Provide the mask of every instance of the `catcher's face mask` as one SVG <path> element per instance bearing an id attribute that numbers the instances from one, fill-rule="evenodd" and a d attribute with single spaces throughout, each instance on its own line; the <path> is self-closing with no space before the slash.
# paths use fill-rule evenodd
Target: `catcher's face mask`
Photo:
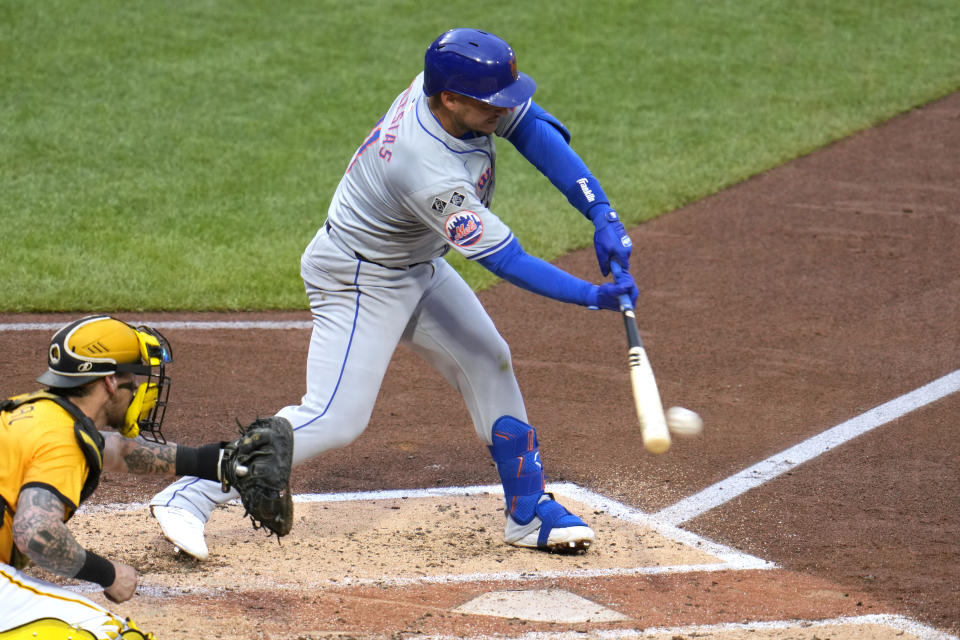
<path id="1" fill-rule="evenodd" d="M 48 352 L 48 368 L 36 380 L 53 388 L 75 388 L 115 373 L 130 373 L 143 379 L 133 389 L 133 397 L 120 432 L 125 436 L 133 438 L 139 435 L 150 441 L 166 443 L 160 430 L 166 407 L 170 381 L 165 374 L 165 365 L 173 360 L 169 342 L 156 330 L 146 326 L 134 326 L 106 315 L 94 315 L 82 318 L 63 327 L 52 338 Z"/>
<path id="2" fill-rule="evenodd" d="M 166 442 L 161 430 L 170 388 L 170 380 L 165 374 L 165 365 L 172 361 L 172 351 L 167 340 L 156 330 L 146 326 L 138 326 L 135 330 L 139 346 L 141 362 L 130 364 L 117 364 L 117 372 L 128 372 L 147 378 L 135 388 L 132 400 L 126 412 L 124 424 L 120 431 L 125 437 L 134 438 L 140 435 L 146 440 L 162 443 Z"/>

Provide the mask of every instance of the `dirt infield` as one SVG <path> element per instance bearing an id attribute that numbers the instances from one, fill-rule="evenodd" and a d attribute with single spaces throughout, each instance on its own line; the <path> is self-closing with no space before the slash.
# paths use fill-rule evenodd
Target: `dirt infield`
<path id="1" fill-rule="evenodd" d="M 209 638 L 280 638 L 523 635 L 528 633 L 659 637 L 842 638 L 931 637 L 960 633 L 960 444 L 956 428 L 960 397 L 955 391 L 920 405 L 664 532 L 657 530 L 657 514 L 765 459 L 960 370 L 960 94 L 954 94 L 630 231 L 635 243 L 634 272 L 641 286 L 640 327 L 666 404 L 699 410 L 708 426 L 702 438 L 679 441 L 662 457 L 643 452 L 633 411 L 621 322 L 615 314 L 574 309 L 503 284 L 480 295 L 510 346 L 531 421 L 538 429 L 548 481 L 581 488 L 620 507 L 588 505 L 579 513 L 598 527 L 597 545 L 584 556 L 549 556 L 503 546 L 497 495 L 377 498 L 369 492 L 351 501 L 299 503 L 296 530 L 280 547 L 249 527 L 234 507 L 218 511 L 210 532 L 211 559 L 205 564 L 175 557 L 144 510 L 84 509 L 72 524 L 91 548 L 114 553 L 143 572 L 142 589 L 133 601 L 112 607 L 166 638 L 185 638 L 198 628 Z M 369 428 L 354 444 L 297 468 L 294 489 L 303 495 L 491 486 L 497 475 L 457 395 L 410 353 L 400 350 L 392 363 Z M 297 324 L 288 329 L 197 329 L 174 324 L 163 331 L 174 345 L 173 393 L 164 432 L 173 440 L 194 444 L 234 436 L 235 425 L 299 400 L 309 331 Z M 0 330 L 6 394 L 32 389 L 51 330 Z M 598 608 L 589 622 L 550 622 L 509 607 L 544 594 L 579 596 Z M 106 475 L 91 506 L 145 502 L 163 483 Z M 309 322 L 308 312 L 274 314 L 131 314 L 125 318 L 164 323 L 183 320 Z M 592 250 L 567 255 L 557 264 L 587 279 L 597 276 Z M 697 541 L 774 564 L 744 567 L 697 547 Z M 6 315 L 0 323 L 57 323 L 74 315 Z M 469 613 L 487 593 L 514 614 Z"/>

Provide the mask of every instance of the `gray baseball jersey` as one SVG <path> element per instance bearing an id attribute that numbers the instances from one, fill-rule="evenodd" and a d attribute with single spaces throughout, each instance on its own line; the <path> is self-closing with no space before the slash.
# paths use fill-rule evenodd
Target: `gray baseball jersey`
<path id="1" fill-rule="evenodd" d="M 512 239 L 512 232 L 489 208 L 495 186 L 496 149 L 491 135 L 459 140 L 447 133 L 430 110 L 422 90 L 423 80 L 421 73 L 396 100 L 353 157 L 336 191 L 328 212 L 328 220 L 343 243 L 369 260 L 388 266 L 406 266 L 439 257 L 452 247 L 467 257 L 476 259 L 496 251 Z M 505 136 L 529 108 L 529 101 L 502 118 L 496 133 Z"/>

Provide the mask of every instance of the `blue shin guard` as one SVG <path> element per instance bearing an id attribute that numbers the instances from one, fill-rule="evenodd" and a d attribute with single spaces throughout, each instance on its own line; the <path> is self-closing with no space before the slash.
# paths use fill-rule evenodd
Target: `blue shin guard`
<path id="1" fill-rule="evenodd" d="M 524 525 L 535 517 L 537 503 L 544 492 L 545 484 L 545 476 L 540 460 L 539 447 L 535 430 L 525 423 L 511 416 L 504 415 L 496 420 L 492 429 L 493 444 L 488 448 L 495 463 L 503 486 L 506 512 L 517 522 Z"/>
<path id="2" fill-rule="evenodd" d="M 535 429 L 512 416 L 502 416 L 494 423 L 492 431 L 492 444 L 489 448 L 498 470 L 503 487 L 506 511 L 508 515 L 505 532 L 505 542 L 517 546 L 564 552 L 581 552 L 586 550 L 594 540 L 594 532 L 579 518 L 554 500 L 552 495 L 545 492 L 545 475 L 542 467 Z"/>

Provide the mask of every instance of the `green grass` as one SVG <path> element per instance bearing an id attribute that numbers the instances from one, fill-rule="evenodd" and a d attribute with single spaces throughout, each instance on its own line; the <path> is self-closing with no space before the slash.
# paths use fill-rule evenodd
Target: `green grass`
<path id="1" fill-rule="evenodd" d="M 579 3 L 571 0 L 448 2 L 429 9 L 414 1 L 175 2 L 0 0 L 0 219 L 3 223 L 0 311 L 43 311 L 304 308 L 306 301 L 299 275 L 299 255 L 325 217 L 328 202 L 351 154 L 393 98 L 420 69 L 424 47 L 439 33 L 452 26 L 479 26 L 506 37 L 517 51 L 520 67 L 539 81 L 538 100 L 571 128 L 574 143 L 630 225 L 648 220 L 960 88 L 960 5 L 955 0 L 902 2 L 714 0 Z M 507 142 L 501 142 L 494 210 L 510 224 L 528 250 L 549 260 L 591 242 L 591 227 Z M 495 280 L 477 265 L 455 257 L 452 262 L 476 289 Z"/>

